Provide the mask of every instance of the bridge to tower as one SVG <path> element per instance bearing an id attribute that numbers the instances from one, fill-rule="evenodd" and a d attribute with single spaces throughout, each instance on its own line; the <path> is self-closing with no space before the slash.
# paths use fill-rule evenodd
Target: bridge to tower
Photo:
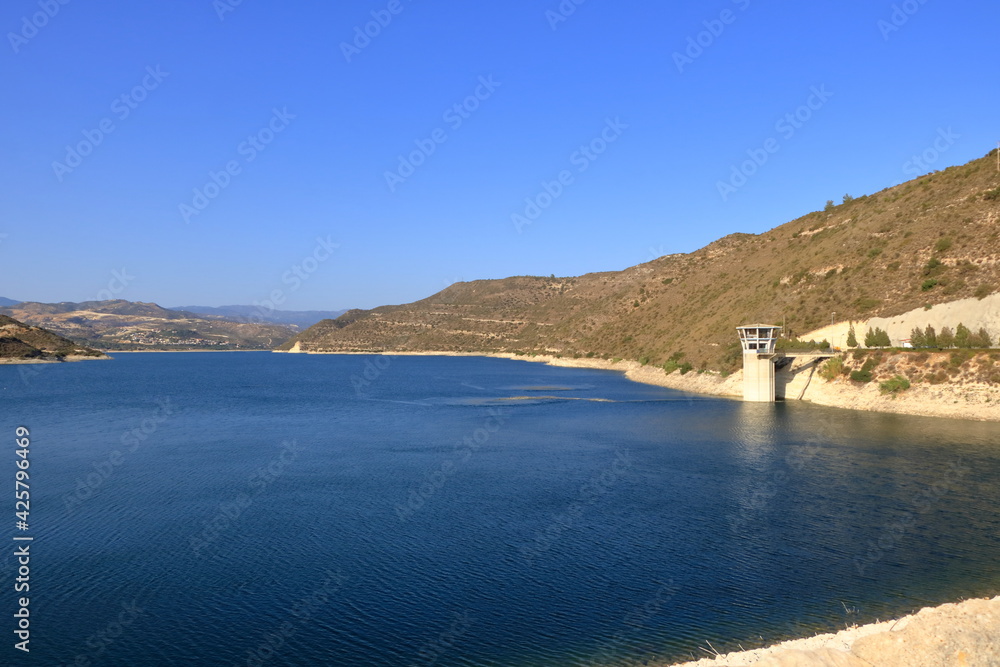
<path id="1" fill-rule="evenodd" d="M 743 351 L 744 400 L 754 402 L 774 402 L 776 398 L 776 371 L 787 369 L 786 374 L 790 373 L 793 378 L 808 368 L 808 374 L 803 374 L 804 384 L 800 389 L 800 399 L 820 362 L 831 357 L 834 353 L 829 349 L 817 350 L 813 349 L 801 350 L 788 349 L 780 351 L 776 349 L 781 327 L 767 324 L 750 324 L 737 327 Z M 787 376 L 782 382 L 782 398 L 789 387 L 789 380 Z M 795 361 L 799 362 L 798 370 L 793 370 Z"/>
<path id="2" fill-rule="evenodd" d="M 744 400 L 755 402 L 775 402 L 775 371 L 776 343 L 781 330 L 780 326 L 764 324 L 751 324 L 737 327 L 743 351 Z"/>

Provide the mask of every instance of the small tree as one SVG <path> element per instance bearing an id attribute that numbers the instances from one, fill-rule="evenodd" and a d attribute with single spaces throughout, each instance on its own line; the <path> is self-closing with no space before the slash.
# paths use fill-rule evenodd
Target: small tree
<path id="1" fill-rule="evenodd" d="M 920 327 L 914 327 L 910 335 L 910 340 L 912 348 L 921 348 L 926 347 L 926 340 L 924 332 Z"/>
<path id="2" fill-rule="evenodd" d="M 881 347 L 891 347 L 891 342 L 890 337 L 886 331 L 876 327 L 875 334 L 875 338 L 876 346 Z"/>
<path id="3" fill-rule="evenodd" d="M 971 332 L 963 323 L 959 323 L 955 333 L 955 346 L 959 348 L 972 348 L 971 337 Z"/>
<path id="4" fill-rule="evenodd" d="M 954 346 L 955 342 L 955 335 L 949 327 L 943 327 L 937 338 L 938 346 L 942 348 L 949 348 Z"/>
<path id="5" fill-rule="evenodd" d="M 924 338 L 926 346 L 933 348 L 938 346 L 937 334 L 933 326 L 928 325 L 925 330 L 924 334 Z"/>
<path id="6" fill-rule="evenodd" d="M 855 199 L 849 194 L 845 194 L 843 197 L 843 204 L 849 204 Z"/>
<path id="7" fill-rule="evenodd" d="M 848 347 L 853 348 L 858 347 L 858 342 L 853 324 L 850 324 L 846 343 Z"/>
<path id="8" fill-rule="evenodd" d="M 983 348 L 992 348 L 992 340 L 990 335 L 984 327 L 981 327 L 976 334 L 979 339 L 980 346 Z"/>
<path id="9" fill-rule="evenodd" d="M 832 200 L 827 200 L 824 210 L 828 212 L 832 210 L 835 206 L 834 201 Z"/>
<path id="10" fill-rule="evenodd" d="M 872 348 L 877 346 L 877 338 L 876 333 L 870 326 L 865 335 L 864 342 L 865 347 Z"/>

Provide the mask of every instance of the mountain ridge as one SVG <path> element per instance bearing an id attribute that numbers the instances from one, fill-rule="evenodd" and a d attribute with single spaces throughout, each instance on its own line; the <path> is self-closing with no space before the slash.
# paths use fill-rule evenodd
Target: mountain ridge
<path id="1" fill-rule="evenodd" d="M 269 310 L 259 306 L 233 305 L 226 305 L 217 307 L 205 306 L 181 306 L 171 307 L 171 310 L 185 311 L 199 315 L 220 317 L 224 319 L 263 323 L 267 322 L 276 324 L 291 325 L 303 330 L 325 319 L 335 319 L 349 310 L 347 309 L 328 311 L 308 310 L 310 311 Z"/>
<path id="2" fill-rule="evenodd" d="M 241 322 L 164 308 L 154 303 L 128 301 L 120 300 L 51 303 L 23 302 L 7 307 L 0 307 L 0 312 L 33 326 L 42 327 L 76 342 L 106 350 L 200 349 L 234 350 L 259 350 L 270 349 L 297 333 L 293 327 L 271 323 Z"/>
<path id="3" fill-rule="evenodd" d="M 691 253 L 669 255 L 619 271 L 564 278 L 522 276 L 458 283 L 415 303 L 349 311 L 335 320 L 323 320 L 279 347 L 309 352 L 352 352 L 433 351 L 546 354 L 574 357 L 624 358 L 656 364 L 681 357 L 698 367 L 730 372 L 739 366 L 740 352 L 733 328 L 750 320 L 780 323 L 793 335 L 806 333 L 831 322 L 901 314 L 917 307 L 994 293 L 1000 283 L 1000 176 L 995 167 L 996 150 L 985 157 L 861 197 L 845 197 L 843 203 L 804 215 L 760 234 L 731 233 Z"/>

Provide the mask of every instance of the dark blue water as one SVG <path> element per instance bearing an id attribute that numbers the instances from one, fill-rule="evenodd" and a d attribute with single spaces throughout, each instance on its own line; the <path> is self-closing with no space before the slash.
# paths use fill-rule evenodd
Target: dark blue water
<path id="1" fill-rule="evenodd" d="M 997 425 L 844 411 L 799 404 L 761 405 L 701 397 L 628 382 L 620 374 L 493 359 L 279 355 L 266 353 L 120 354 L 114 361 L 42 366 L 0 366 L 0 424 L 7 446 L 2 470 L 13 488 L 15 426 L 31 428 L 31 530 L 30 598 L 31 656 L 14 651 L 14 494 L 8 494 L 7 544 L 0 559 L 5 664 L 178 665 L 612 665 L 704 655 L 697 647 L 736 648 L 888 617 L 920 606 L 1000 591 L 1000 450 Z"/>

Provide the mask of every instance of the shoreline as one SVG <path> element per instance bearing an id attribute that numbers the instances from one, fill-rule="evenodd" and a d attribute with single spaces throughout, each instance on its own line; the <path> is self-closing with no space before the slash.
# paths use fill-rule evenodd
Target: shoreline
<path id="1" fill-rule="evenodd" d="M 203 349 L 181 350 L 154 350 L 118 350 L 104 351 L 105 355 L 139 353 L 236 353 L 259 352 L 273 352 L 273 350 L 262 349 L 260 350 L 223 350 Z"/>
<path id="2" fill-rule="evenodd" d="M 77 355 L 68 355 L 62 359 L 47 358 L 41 359 L 34 358 L 30 359 L 14 358 L 0 358 L 0 365 L 28 365 L 51 364 L 57 364 L 67 362 L 75 362 L 93 360 L 111 360 L 112 357 L 103 352 L 103 356 Z"/>
<path id="3" fill-rule="evenodd" d="M 959 386 L 915 384 L 903 395 L 882 395 L 876 382 L 859 387 L 839 380 L 829 382 L 810 376 L 801 379 L 793 377 L 788 383 L 799 397 L 787 402 L 800 401 L 824 406 L 850 410 L 974 421 L 1000 422 L 1000 387 L 963 385 Z M 545 364 L 560 367 L 617 371 L 632 381 L 692 393 L 742 401 L 742 369 L 726 377 L 710 371 L 702 373 L 693 370 L 683 376 L 678 371 L 668 375 L 658 366 L 643 365 L 635 361 L 623 360 L 616 362 L 600 359 L 570 359 L 548 355 L 522 356 L 511 353 L 483 353 L 435 351 L 371 352 L 319 352 L 292 350 L 282 350 L 275 353 L 292 354 L 375 356 L 429 356 L 498 358 Z"/>
<path id="4" fill-rule="evenodd" d="M 799 667 L 920 667 L 992 665 L 1000 664 L 1000 595 L 992 598 L 977 598 L 925 608 L 900 618 L 851 627 L 836 633 L 829 633 L 785 641 L 768 647 L 744 651 L 738 651 L 698 660 L 656 667 Z"/>

